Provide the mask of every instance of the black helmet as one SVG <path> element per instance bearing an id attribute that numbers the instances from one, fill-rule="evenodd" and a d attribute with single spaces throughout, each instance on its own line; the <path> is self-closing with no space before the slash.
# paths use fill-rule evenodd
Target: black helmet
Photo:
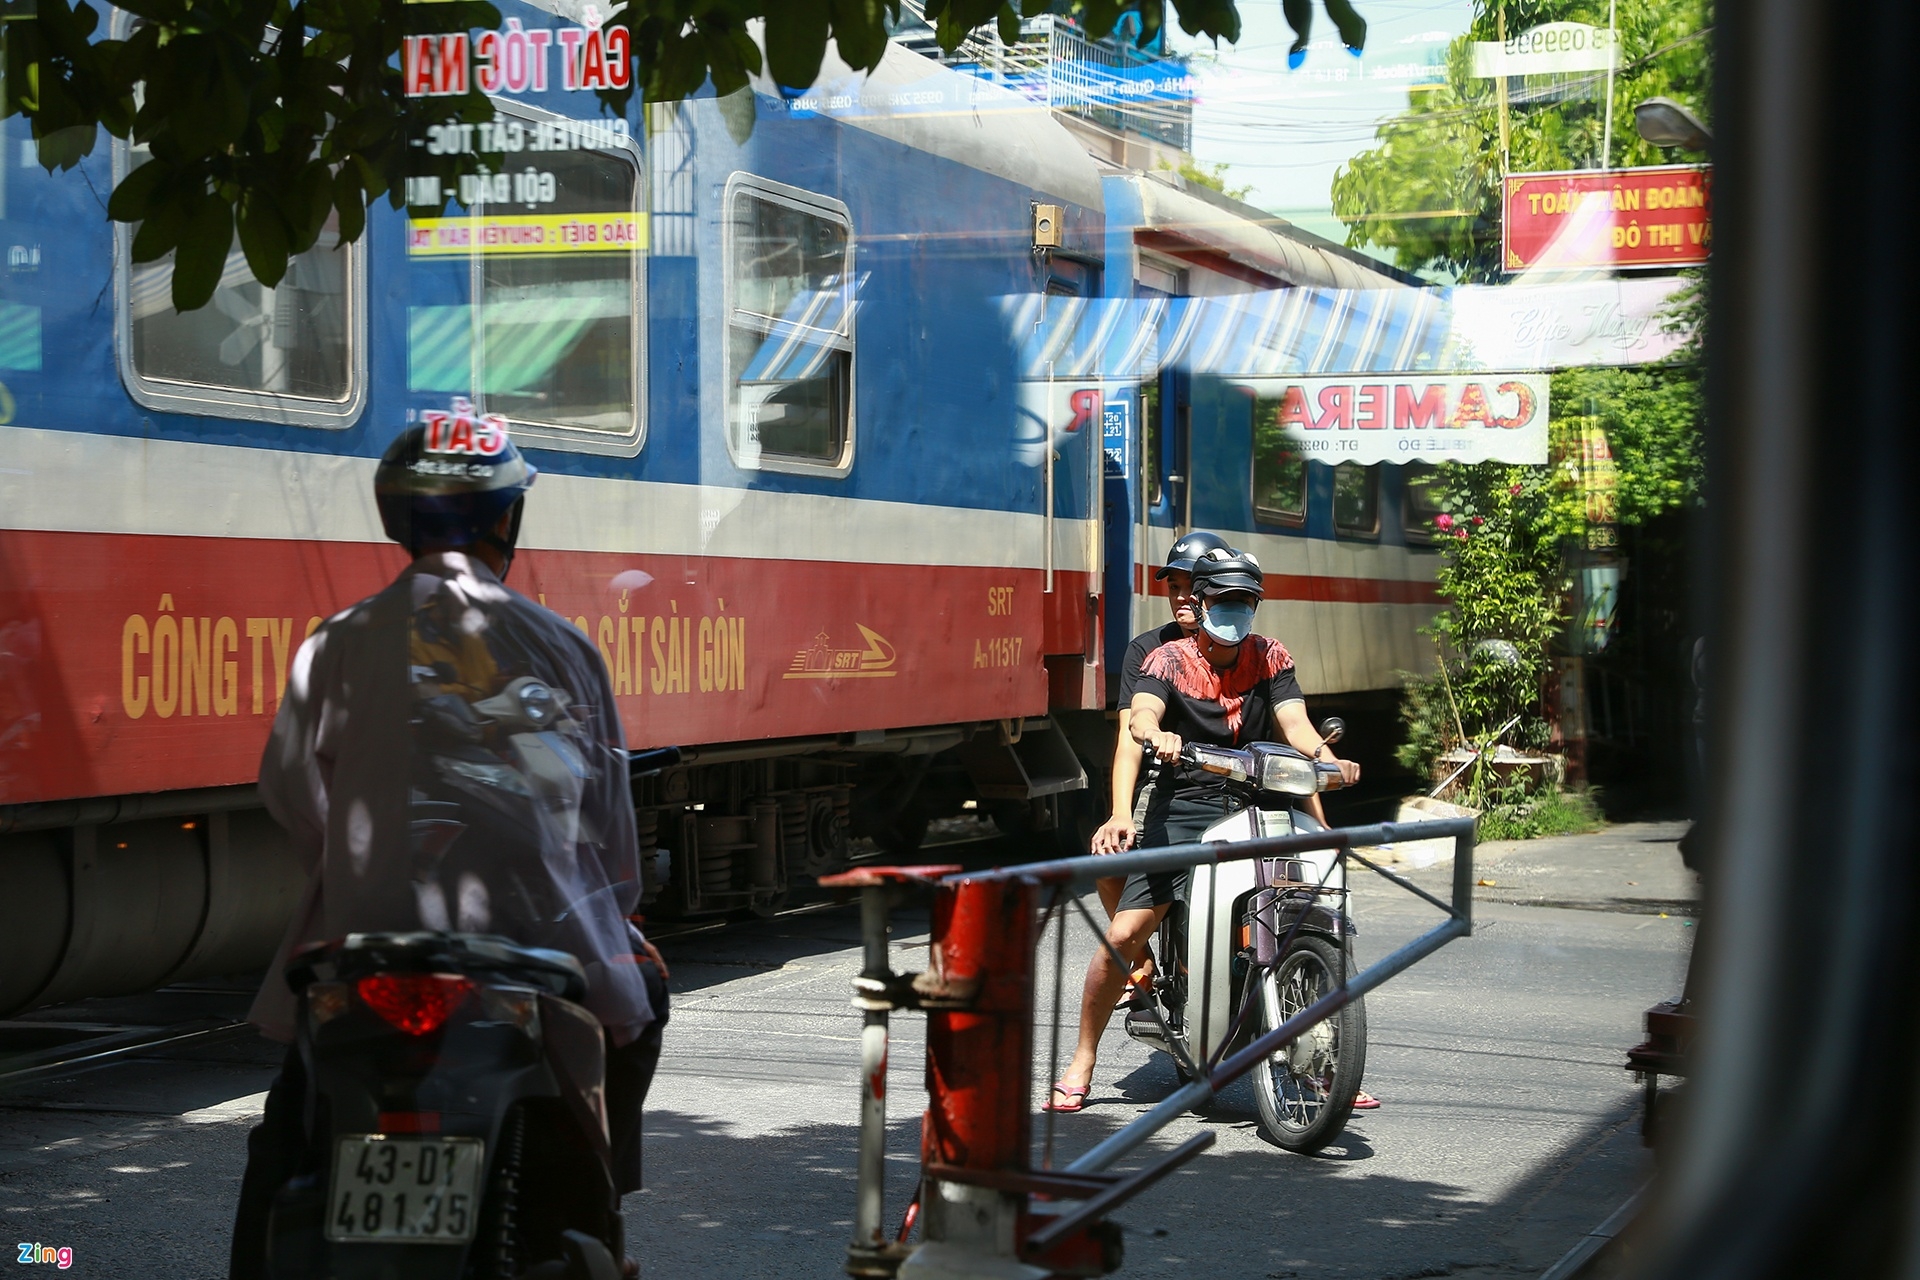
<path id="1" fill-rule="evenodd" d="M 1206 552 L 1198 558 L 1193 569 L 1194 592 L 1203 599 L 1232 592 L 1248 592 L 1258 598 L 1263 596 L 1263 573 L 1257 559 L 1249 553 L 1224 547 Z"/>
<path id="2" fill-rule="evenodd" d="M 511 442 L 503 415 L 475 416 L 469 402 L 456 398 L 451 412 L 429 411 L 393 441 L 384 454 L 374 476 L 376 501 L 387 535 L 416 555 L 431 548 L 457 549 L 483 543 L 496 547 L 510 565 L 519 530 L 522 498 L 538 474 Z M 502 515 L 512 511 L 514 518 L 505 538 L 493 532 Z"/>
<path id="3" fill-rule="evenodd" d="M 1155 572 L 1155 578 L 1163 580 L 1173 572 L 1194 573 L 1196 559 L 1210 551 L 1228 549 L 1228 544 L 1216 534 L 1202 530 L 1192 530 L 1175 541 L 1169 550 L 1166 565 Z"/>

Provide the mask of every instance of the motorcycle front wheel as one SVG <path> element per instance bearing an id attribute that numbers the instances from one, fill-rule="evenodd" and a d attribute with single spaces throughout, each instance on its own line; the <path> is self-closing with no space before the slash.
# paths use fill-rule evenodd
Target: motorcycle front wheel
<path id="1" fill-rule="evenodd" d="M 1350 1116 L 1363 1074 L 1366 1050 L 1366 1022 L 1363 1001 L 1356 999 L 1257 1064 L 1250 1074 L 1264 1136 L 1282 1148 L 1306 1154 L 1320 1149 L 1339 1135 Z M 1351 973 L 1351 961 L 1331 942 L 1318 936 L 1302 935 L 1273 968 L 1254 973 L 1245 998 L 1257 1002 L 1250 1021 L 1255 1036 L 1267 1034 L 1335 989 L 1342 973 Z"/>

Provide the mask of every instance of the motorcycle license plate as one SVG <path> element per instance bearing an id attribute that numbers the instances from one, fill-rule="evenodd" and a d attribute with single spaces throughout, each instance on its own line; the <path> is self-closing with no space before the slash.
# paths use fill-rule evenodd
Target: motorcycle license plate
<path id="1" fill-rule="evenodd" d="M 351 1135 L 339 1138 L 332 1175 L 325 1237 L 332 1241 L 401 1241 L 415 1243 L 465 1243 L 474 1235 L 479 1205 L 479 1187 L 484 1167 L 484 1141 L 476 1138 L 428 1138 Z"/>

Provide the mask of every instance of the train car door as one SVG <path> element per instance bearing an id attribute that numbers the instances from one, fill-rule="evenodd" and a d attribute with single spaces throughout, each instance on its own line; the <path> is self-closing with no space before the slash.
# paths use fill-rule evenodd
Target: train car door
<path id="1" fill-rule="evenodd" d="M 1058 709 L 1103 707 L 1101 635 L 1101 502 L 1105 390 L 1090 345 L 1093 327 L 1087 323 L 1086 302 L 1098 291 L 1098 269 L 1091 263 L 1050 256 L 1044 290 L 1049 310 L 1059 305 L 1069 310 L 1058 322 L 1074 325 L 1078 333 L 1060 352 L 1050 371 L 1053 401 L 1064 391 L 1073 415 L 1065 431 L 1050 431 L 1050 446 L 1045 452 L 1045 537 L 1044 616 L 1050 704 Z"/>

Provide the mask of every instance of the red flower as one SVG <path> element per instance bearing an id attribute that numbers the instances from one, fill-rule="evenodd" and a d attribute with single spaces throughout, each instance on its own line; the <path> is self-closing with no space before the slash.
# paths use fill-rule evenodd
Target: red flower
<path id="1" fill-rule="evenodd" d="M 1509 492 L 1510 496 L 1518 496 L 1522 491 L 1522 485 L 1517 483 L 1510 487 Z"/>
<path id="2" fill-rule="evenodd" d="M 1464 526 L 1454 531 L 1455 538 L 1463 541 L 1468 539 L 1468 531 Z"/>
<path id="3" fill-rule="evenodd" d="M 1472 516 L 1472 524 L 1476 526 L 1482 525 L 1485 523 L 1484 518 L 1478 515 Z"/>
<path id="4" fill-rule="evenodd" d="M 1454 522 L 1453 518 L 1450 514 L 1442 513 L 1435 518 L 1435 524 L 1437 528 L 1443 532 L 1452 529 Z"/>

